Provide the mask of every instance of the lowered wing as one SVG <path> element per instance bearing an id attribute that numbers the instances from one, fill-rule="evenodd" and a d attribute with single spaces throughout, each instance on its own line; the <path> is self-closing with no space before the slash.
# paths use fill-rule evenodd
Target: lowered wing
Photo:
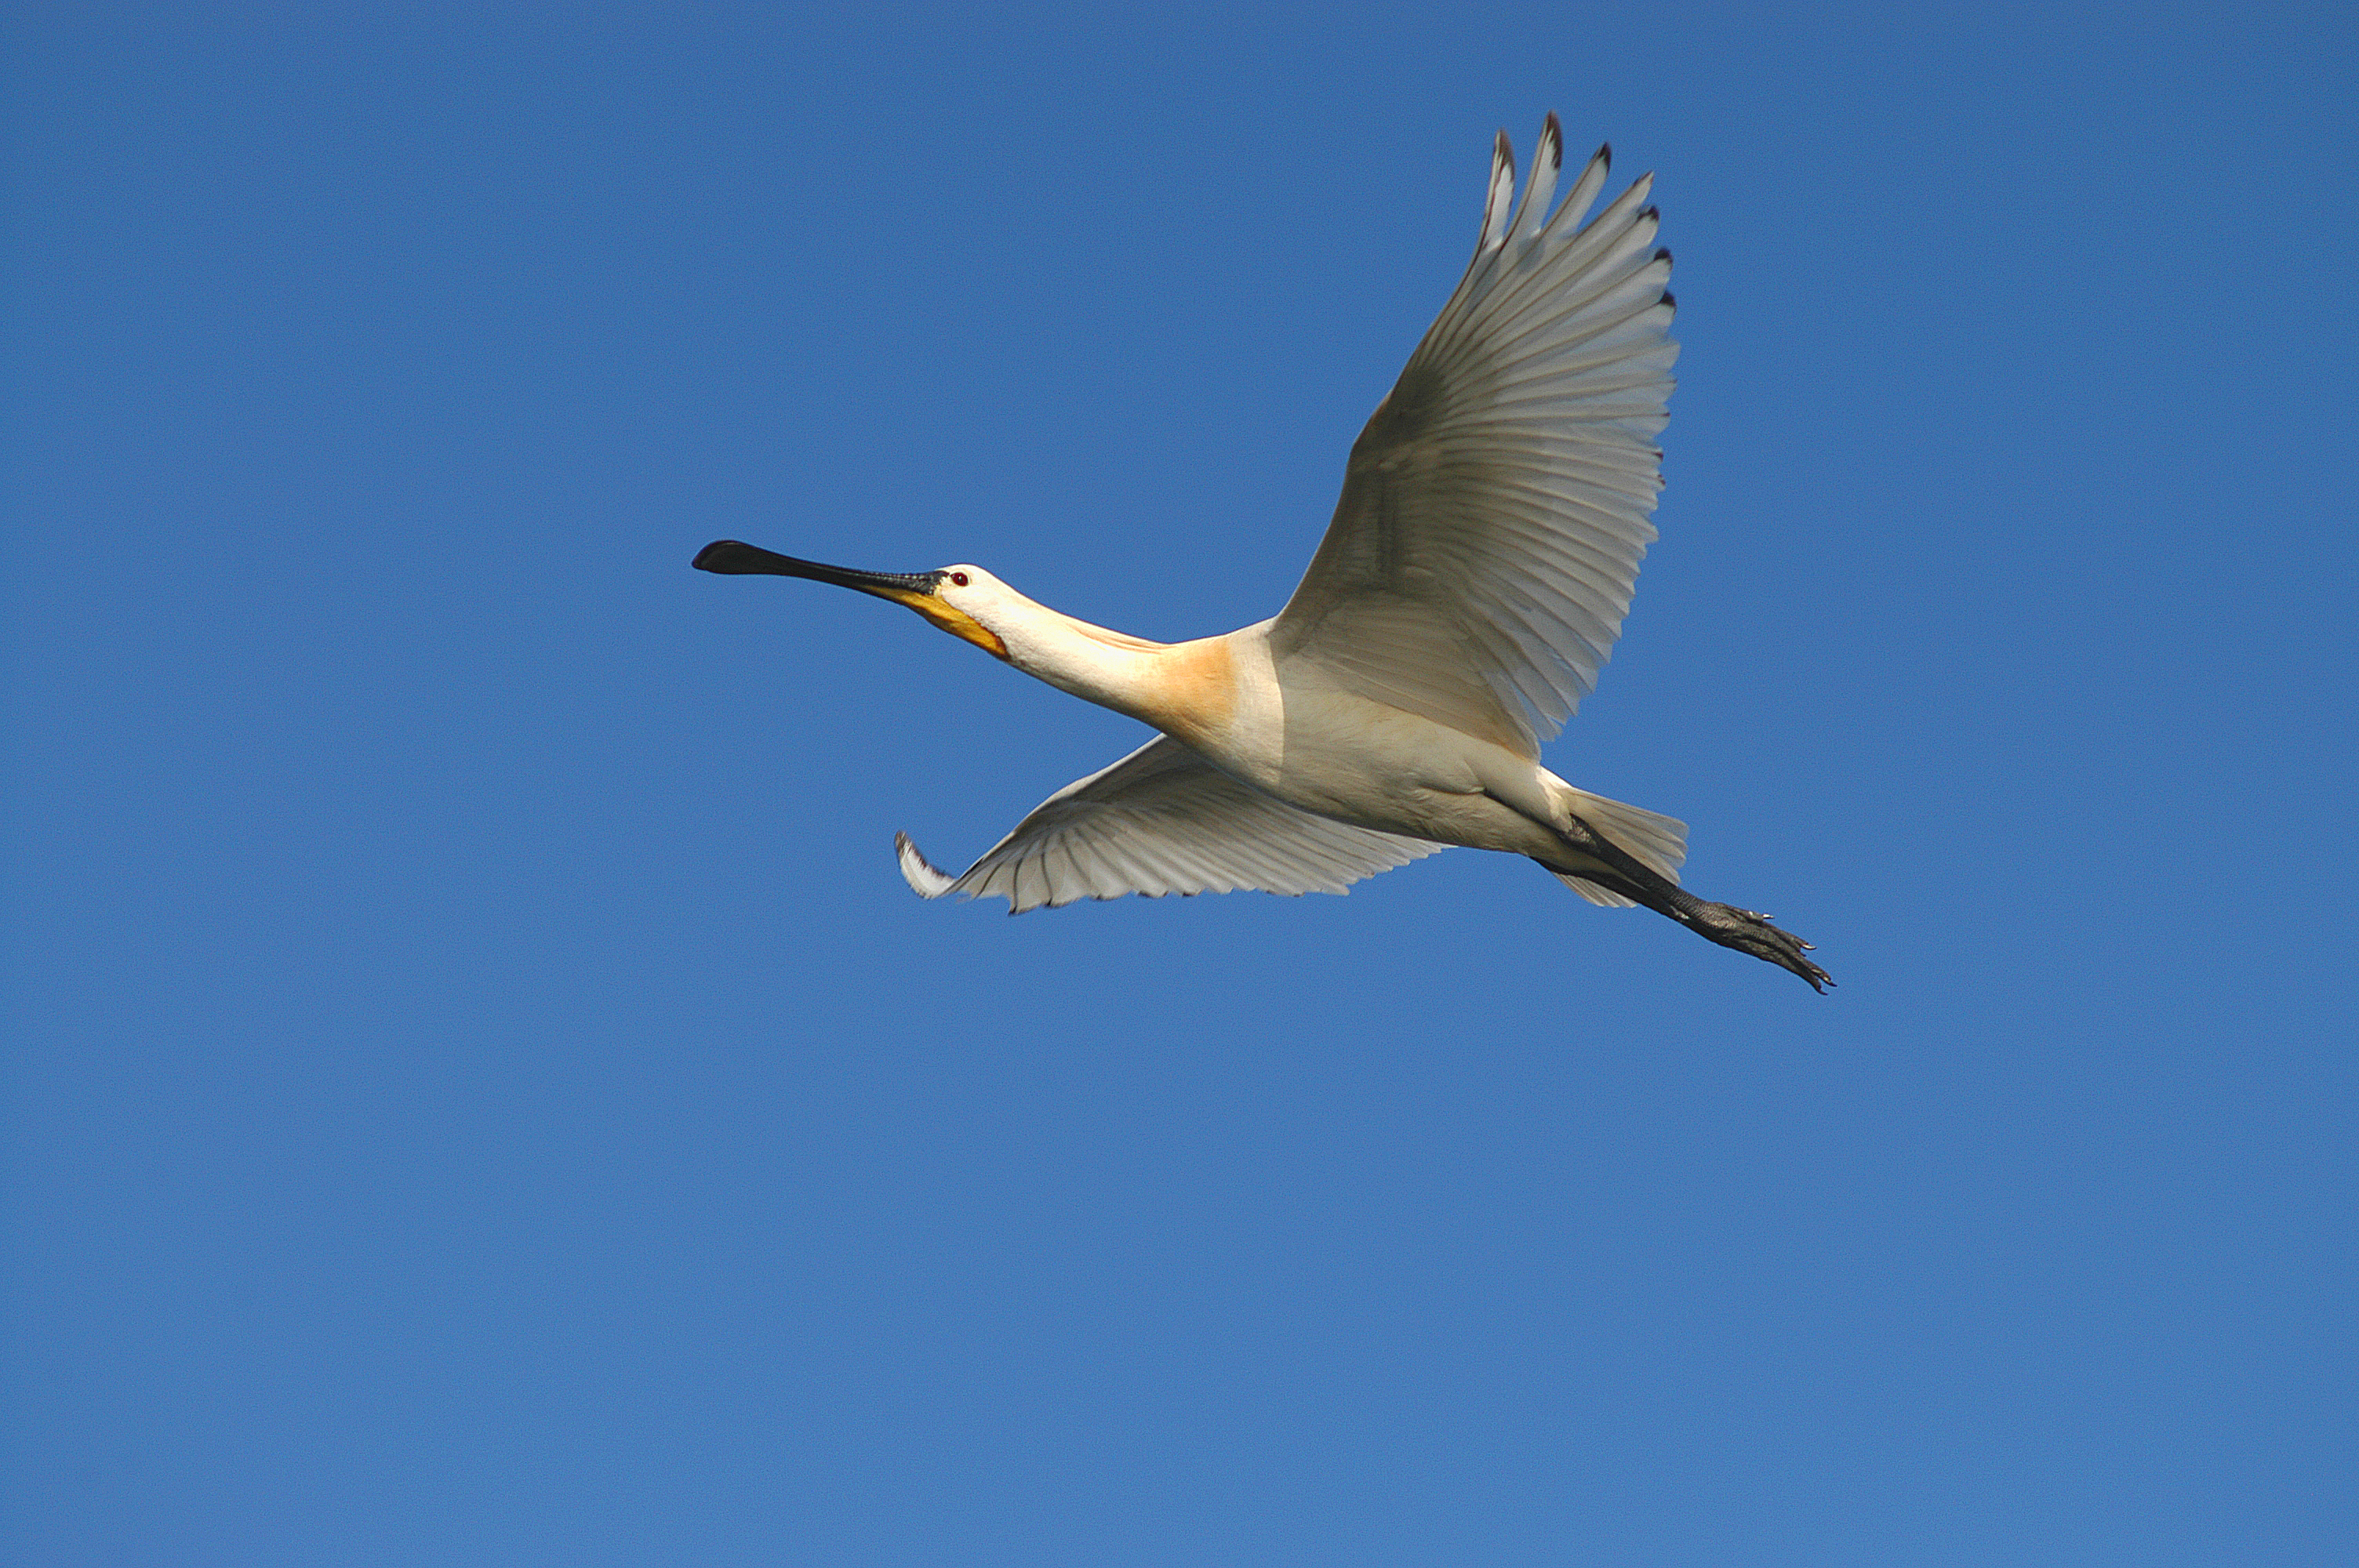
<path id="1" fill-rule="evenodd" d="M 1358 828 L 1305 813 L 1231 778 L 1169 738 L 1158 737 L 1114 764 L 1063 788 L 1029 814 L 1015 830 L 960 876 L 931 867 L 906 834 L 897 837 L 901 868 L 912 889 L 929 900 L 949 893 L 1007 897 L 1012 914 L 1082 900 L 1256 889 L 1277 893 L 1343 892 L 1350 883 L 1438 851 L 1441 844 Z"/>

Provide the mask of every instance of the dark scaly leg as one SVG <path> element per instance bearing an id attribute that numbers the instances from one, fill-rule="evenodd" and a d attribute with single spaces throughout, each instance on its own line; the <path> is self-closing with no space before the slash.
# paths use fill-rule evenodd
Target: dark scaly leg
<path id="1" fill-rule="evenodd" d="M 1777 965 L 1799 976 L 1821 993 L 1834 983 L 1825 970 L 1803 956 L 1812 946 L 1773 925 L 1768 915 L 1697 898 L 1644 864 L 1576 816 L 1570 829 L 1560 832 L 1569 847 L 1609 870 L 1560 868 L 1673 919 L 1712 942 Z"/>

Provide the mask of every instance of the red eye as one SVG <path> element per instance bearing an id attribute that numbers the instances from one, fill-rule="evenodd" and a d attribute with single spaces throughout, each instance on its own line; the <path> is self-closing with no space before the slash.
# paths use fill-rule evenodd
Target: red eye
<path id="1" fill-rule="evenodd" d="M 951 580 L 954 585 L 963 587 L 969 585 L 969 575 L 963 572 L 951 572 Z"/>

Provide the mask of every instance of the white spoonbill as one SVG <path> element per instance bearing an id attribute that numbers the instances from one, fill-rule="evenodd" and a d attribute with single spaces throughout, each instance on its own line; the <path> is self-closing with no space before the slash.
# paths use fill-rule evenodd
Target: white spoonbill
<path id="1" fill-rule="evenodd" d="M 908 575 L 850 570 L 786 557 L 730 539 L 706 546 L 692 564 L 710 572 L 810 578 L 895 600 L 1031 676 L 1151 725 L 1159 735 L 1132 754 L 1053 795 L 962 875 L 940 871 L 901 834 L 900 867 L 919 895 L 1006 896 L 1012 913 L 1089 898 L 1215 891 L 1328 892 L 1455 844 L 1530 857 L 1594 904 L 1649 907 L 1718 944 L 1784 967 L 1820 989 L 1832 982 L 1800 941 L 1756 913 L 1695 898 L 1678 884 L 1686 829 L 1679 821 L 1581 791 L 1540 765 L 1539 752 L 1592 688 L 1619 632 L 1649 541 L 1672 367 L 1670 254 L 1654 245 L 1658 222 L 1645 177 L 1582 225 L 1607 177 L 1610 151 L 1601 147 L 1552 212 L 1562 159 L 1560 130 L 1549 115 L 1518 208 L 1511 146 L 1498 135 L 1477 248 L 1464 277 L 1352 448 L 1338 508 L 1301 583 L 1277 617 L 1223 635 L 1166 645 L 1101 628 L 1038 604 L 973 564 Z"/>

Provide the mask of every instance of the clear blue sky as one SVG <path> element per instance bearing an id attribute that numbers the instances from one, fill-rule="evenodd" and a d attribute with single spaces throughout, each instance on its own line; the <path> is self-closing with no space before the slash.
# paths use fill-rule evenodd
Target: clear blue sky
<path id="1" fill-rule="evenodd" d="M 16 5 L 7 27 L 13 1037 L 6 1060 L 10 1549 L 26 1565 L 382 1564 L 2312 1564 L 2359 1560 L 2354 1368 L 2354 341 L 2359 33 L 2346 6 L 1372 6 L 1285 10 L 572 7 L 148 7 Z M 1593 910 L 1527 863 L 1453 851 L 1331 898 L 1132 901 L 1026 915 L 918 902 L 893 868 L 897 827 L 954 864 L 1141 735 L 868 599 L 687 567 L 715 535 L 885 570 L 976 560 L 1058 608 L 1156 638 L 1226 631 L 1280 604 L 1323 528 L 1348 447 L 1466 259 L 1495 127 L 1527 148 L 1547 110 L 1659 179 L 1684 341 L 1657 546 L 1604 683 L 1548 760 L 1571 780 L 1691 823 L 1690 884 L 1807 934 L 1843 985 L 1829 997 L 1643 913 Z"/>

